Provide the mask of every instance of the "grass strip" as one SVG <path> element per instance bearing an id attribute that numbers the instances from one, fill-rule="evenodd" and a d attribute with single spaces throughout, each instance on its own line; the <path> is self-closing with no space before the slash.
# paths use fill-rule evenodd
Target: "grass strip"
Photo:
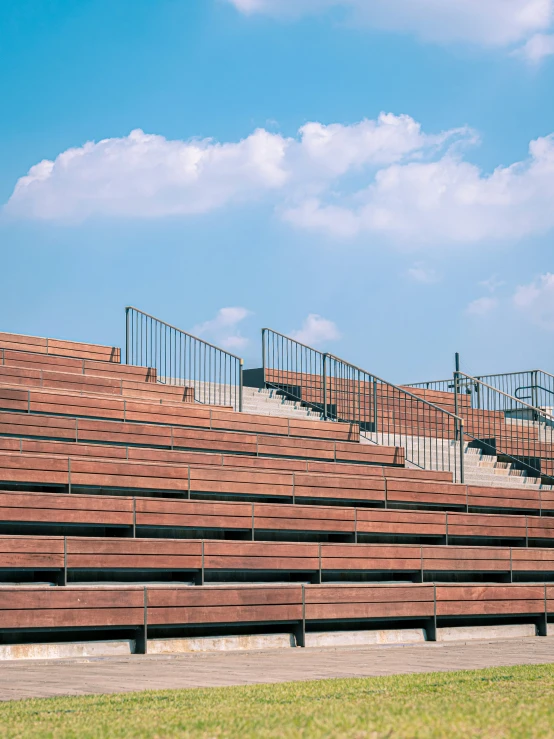
<path id="1" fill-rule="evenodd" d="M 423 739 L 439 737 L 534 739 L 554 736 L 554 665 L 534 665 L 479 670 L 353 679 L 341 679 L 205 689 L 150 691 L 136 693 L 12 701 L 0 704 L 0 738 L 5 739 L 31 738 L 50 739 L 168 739 L 174 737 L 211 739 L 229 737 L 244 739 L 274 737 L 377 739 Z"/>

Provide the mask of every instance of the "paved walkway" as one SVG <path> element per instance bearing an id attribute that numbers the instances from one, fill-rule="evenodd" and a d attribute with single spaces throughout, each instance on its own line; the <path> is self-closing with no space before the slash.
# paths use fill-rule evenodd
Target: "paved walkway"
<path id="1" fill-rule="evenodd" d="M 4 662 L 0 666 L 0 700 L 137 691 L 149 689 L 172 689 L 222 686 L 333 678 L 381 676 L 402 673 L 414 673 L 528 664 L 554 663 L 554 637 L 536 638 L 409 645 L 301 649 L 152 656 L 116 657 L 72 660 Z"/>

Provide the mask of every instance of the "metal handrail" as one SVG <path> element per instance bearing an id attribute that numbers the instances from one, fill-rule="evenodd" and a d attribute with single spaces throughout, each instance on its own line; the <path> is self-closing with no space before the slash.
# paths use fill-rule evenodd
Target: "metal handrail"
<path id="1" fill-rule="evenodd" d="M 263 382 L 265 386 L 274 387 L 286 396 L 320 412 L 325 420 L 345 421 L 359 424 L 361 436 L 375 444 L 391 443 L 405 447 L 407 460 L 416 466 L 429 468 L 436 464 L 455 473 L 463 482 L 463 419 L 452 412 L 328 352 L 323 352 L 265 326 L 262 330 L 262 348 Z M 459 461 L 455 452 L 452 465 L 452 440 L 460 450 Z"/>
<path id="2" fill-rule="evenodd" d="M 490 384 L 457 369 L 454 375 L 455 393 L 460 379 L 471 382 L 479 391 L 480 396 L 486 395 L 485 408 L 469 406 L 460 409 L 465 421 L 464 434 L 474 440 L 484 450 L 494 455 L 509 459 L 519 467 L 531 472 L 533 476 L 543 480 L 553 481 L 553 474 L 549 464 L 550 456 L 544 457 L 544 446 L 551 445 L 554 451 L 554 416 L 547 412 Z M 503 443 L 502 426 L 499 434 L 497 414 L 502 414 L 502 422 L 507 425 L 508 420 L 520 421 L 520 426 L 512 426 L 518 433 L 511 433 Z"/>
<path id="3" fill-rule="evenodd" d="M 484 382 L 477 377 L 472 376 L 458 370 L 458 374 L 463 376 L 469 380 L 503 396 L 511 401 L 516 400 L 519 404 L 523 405 L 530 410 L 549 417 L 552 418 L 552 416 L 529 404 L 524 401 L 514 397 L 495 387 Z"/>
<path id="4" fill-rule="evenodd" d="M 194 388 L 195 401 L 209 405 L 231 405 L 236 411 L 242 411 L 243 399 L 243 359 L 236 355 L 133 306 L 126 306 L 126 364 L 151 367 L 156 370 L 156 381 L 172 385 L 187 386 Z"/>
<path id="5" fill-rule="evenodd" d="M 423 389 L 430 389 L 429 386 L 443 384 L 447 383 L 452 382 L 452 377 L 447 379 L 437 380 L 431 381 L 427 381 L 415 383 L 402 383 L 401 387 L 411 387 Z"/>
<path id="6" fill-rule="evenodd" d="M 550 396 L 554 396 L 554 375 L 544 370 L 536 369 L 513 372 L 475 375 L 474 379 L 521 401 L 525 397 L 531 401 L 530 405 L 538 410 L 550 404 Z M 443 392 L 453 392 L 454 388 L 451 379 L 406 384 L 405 386 Z M 522 390 L 530 390 L 531 394 L 527 396 L 520 395 Z M 479 405 L 480 399 L 476 385 L 476 401 Z M 466 383 L 465 388 L 471 388 L 471 383 Z"/>
<path id="7" fill-rule="evenodd" d="M 519 400 L 523 400 L 517 393 L 522 390 L 528 390 L 526 389 L 535 390 L 541 390 L 546 393 L 554 395 L 554 390 L 545 387 L 540 385 L 530 385 L 528 386 L 520 386 L 515 389 L 514 396 Z M 533 397 L 531 396 L 523 396 L 526 397 Z"/>
<path id="8" fill-rule="evenodd" d="M 205 340 L 177 327 L 151 315 L 133 306 L 126 306 L 125 309 L 127 317 L 129 311 L 133 310 L 145 317 L 151 319 L 168 328 L 178 332 L 198 341 L 207 346 L 223 353 L 233 358 L 243 362 L 242 358 Z M 126 344 L 126 360 L 127 358 L 127 342 Z M 129 336 L 126 333 L 126 338 Z"/>
<path id="9" fill-rule="evenodd" d="M 442 412 L 454 418 L 461 420 L 458 416 L 406 390 L 404 386 L 400 386 L 382 378 L 329 352 L 321 352 L 309 346 L 270 328 L 266 327 L 261 329 L 262 332 L 269 331 L 285 339 L 294 341 L 302 347 L 319 353 L 323 356 L 334 359 L 355 370 L 363 373 L 369 375 L 376 380 L 385 384 L 413 398 L 414 399 Z M 264 355 L 262 358 L 264 371 L 265 370 Z"/>
<path id="10" fill-rule="evenodd" d="M 492 373 L 488 374 L 476 375 L 475 378 L 478 379 L 481 377 L 496 377 L 513 376 L 527 373 L 540 372 L 554 379 L 554 374 L 552 374 L 547 371 L 538 368 L 536 369 L 498 373 Z M 405 386 L 410 387 L 425 385 L 435 384 L 450 381 L 450 377 L 448 380 L 442 380 L 428 381 L 416 383 L 406 383 Z"/>
<path id="11" fill-rule="evenodd" d="M 356 370 L 371 375 L 374 379 L 387 385 L 392 388 L 401 392 L 417 401 L 439 410 L 443 413 L 448 415 L 455 419 L 462 420 L 460 417 L 437 405 L 406 390 L 405 387 L 397 385 L 363 369 L 332 354 L 326 352 L 325 356 L 335 359 Z"/>

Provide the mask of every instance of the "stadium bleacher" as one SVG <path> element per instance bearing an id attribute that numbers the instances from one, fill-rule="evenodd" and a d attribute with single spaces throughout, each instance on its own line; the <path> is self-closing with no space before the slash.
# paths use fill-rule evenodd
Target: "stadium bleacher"
<path id="1" fill-rule="evenodd" d="M 130 636 L 138 653 L 148 652 L 148 640 L 162 636 L 214 635 L 288 632 L 304 647 L 307 633 L 419 626 L 432 641 L 443 626 L 515 623 L 534 623 L 537 635 L 545 635 L 554 612 L 554 490 L 483 486 L 454 482 L 451 471 L 407 467 L 404 446 L 360 443 L 360 424 L 242 413 L 227 406 L 196 403 L 193 385 L 163 383 L 156 368 L 122 364 L 119 348 L 0 333 L 0 644 L 20 644 Z M 414 429 L 415 415 L 390 416 L 389 424 Z"/>

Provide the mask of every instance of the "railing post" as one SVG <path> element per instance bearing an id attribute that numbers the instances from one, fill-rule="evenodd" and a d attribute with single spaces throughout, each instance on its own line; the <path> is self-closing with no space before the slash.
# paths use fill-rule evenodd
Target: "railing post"
<path id="1" fill-rule="evenodd" d="M 532 386 L 531 389 L 532 397 L 532 401 L 531 405 L 535 408 L 538 408 L 538 400 L 537 396 L 538 384 L 537 372 L 535 369 L 532 373 L 532 378 L 531 382 Z"/>
<path id="2" fill-rule="evenodd" d="M 262 327 L 262 360 L 263 378 L 263 382 L 264 388 L 266 385 L 266 349 L 265 345 L 266 329 Z"/>
<path id="3" fill-rule="evenodd" d="M 454 387 L 455 415 L 459 418 L 459 398 L 458 400 L 459 386 L 460 356 L 456 351 L 455 356 Z M 459 444 L 460 463 L 461 467 L 460 472 L 461 478 L 460 482 L 463 482 L 463 456 L 464 452 L 463 445 L 463 427 L 460 429 L 460 422 L 458 419 L 455 423 L 455 444 Z"/>
<path id="4" fill-rule="evenodd" d="M 323 394 L 323 420 L 327 420 L 328 415 L 327 410 L 327 357 L 329 356 L 325 352 L 322 357 L 322 372 Z"/>
<path id="5" fill-rule="evenodd" d="M 130 340 L 129 331 L 129 307 L 125 307 L 126 319 L 126 349 L 125 362 L 128 366 L 129 362 L 129 344 Z"/>
<path id="6" fill-rule="evenodd" d="M 373 376 L 373 394 L 374 416 L 374 433 L 377 434 L 378 432 L 378 419 L 377 396 L 377 382 Z"/>
<path id="7" fill-rule="evenodd" d="M 458 399 L 459 375 L 460 367 L 460 363 L 459 354 L 457 351 L 455 354 L 455 361 L 454 384 L 454 389 L 455 411 L 455 415 L 459 417 Z"/>
<path id="8" fill-rule="evenodd" d="M 464 432 L 463 427 L 464 423 L 463 418 L 456 421 L 457 430 L 457 434 L 459 438 L 460 442 L 460 483 L 463 484 L 465 480 L 464 467 Z"/>
<path id="9" fill-rule="evenodd" d="M 239 407 L 238 409 L 240 413 L 243 409 L 243 360 L 241 357 L 239 368 Z"/>

